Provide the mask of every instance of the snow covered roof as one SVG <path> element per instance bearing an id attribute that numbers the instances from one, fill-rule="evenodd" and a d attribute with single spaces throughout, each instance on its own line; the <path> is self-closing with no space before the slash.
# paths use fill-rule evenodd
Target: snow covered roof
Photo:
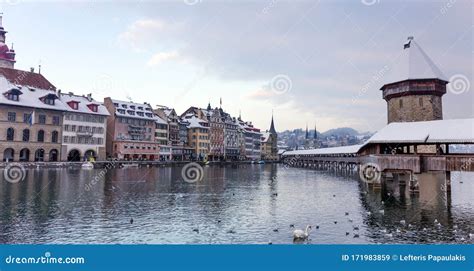
<path id="1" fill-rule="evenodd" d="M 55 97 L 56 95 L 55 91 L 38 88 L 29 87 L 17 84 L 13 84 L 8 80 L 4 77 L 0 76 L 0 104 L 4 104 L 18 106 L 38 108 L 43 109 L 47 109 L 63 111 L 67 111 L 68 109 L 65 104 L 58 99 L 55 100 L 54 105 L 44 103 L 41 99 L 46 96 Z M 17 101 L 9 100 L 5 95 L 5 93 L 12 90 L 12 89 L 16 89 L 20 91 L 19 100 Z"/>
<path id="2" fill-rule="evenodd" d="M 122 101 L 116 100 L 112 100 L 115 106 L 115 112 L 116 116 L 119 116 L 133 118 L 149 120 L 155 121 L 155 115 L 150 105 L 148 104 L 144 104 Z"/>
<path id="3" fill-rule="evenodd" d="M 474 143 L 474 118 L 469 119 L 437 120 L 434 121 L 391 123 L 379 131 L 368 140 L 366 144 L 375 143 L 402 143 L 406 142 L 421 143 Z"/>
<path id="4" fill-rule="evenodd" d="M 387 80 L 384 84 L 388 84 L 402 81 L 410 79 L 439 79 L 445 81 L 449 81 L 446 77 L 434 62 L 413 38 L 410 36 L 403 46 L 402 54 L 390 69 L 389 74 L 383 77 Z"/>
<path id="5" fill-rule="evenodd" d="M 468 119 L 438 120 L 433 121 L 415 122 L 391 123 L 372 136 L 365 144 L 361 145 L 305 150 L 287 151 L 283 155 L 296 155 L 319 154 L 341 154 L 345 153 L 350 154 L 358 153 L 361 148 L 369 144 L 398 143 L 425 143 L 429 144 L 444 143 L 456 143 L 461 144 L 470 143 L 474 143 L 474 118 Z"/>
<path id="6" fill-rule="evenodd" d="M 267 142 L 268 141 L 270 137 L 270 133 L 268 132 L 264 132 L 263 134 L 262 132 L 262 137 L 261 141 L 263 142 Z"/>
<path id="7" fill-rule="evenodd" d="M 84 96 L 75 95 L 71 93 L 62 93 L 58 96 L 60 101 L 64 104 L 69 112 L 75 112 L 82 113 L 99 115 L 108 116 L 110 115 L 108 111 L 104 105 L 102 103 L 95 100 L 91 98 L 89 99 L 88 97 Z M 71 102 L 77 102 L 78 104 L 78 109 L 74 109 L 67 103 Z M 95 112 L 87 105 L 97 105 L 97 112 Z"/>
<path id="8" fill-rule="evenodd" d="M 157 115 L 154 115 L 155 121 L 155 123 L 162 124 L 168 124 L 168 123 Z"/>
<path id="9" fill-rule="evenodd" d="M 335 154 L 357 154 L 363 145 L 353 145 L 351 146 L 333 147 L 329 148 L 311 149 L 303 150 L 287 151 L 283 153 L 284 156 L 289 155 L 314 155 Z"/>
<path id="10" fill-rule="evenodd" d="M 202 123 L 206 123 L 208 122 L 202 119 L 201 119 L 190 113 L 184 116 L 183 120 L 189 123 L 188 126 L 188 128 L 202 128 L 207 129 L 210 127 L 203 126 Z"/>

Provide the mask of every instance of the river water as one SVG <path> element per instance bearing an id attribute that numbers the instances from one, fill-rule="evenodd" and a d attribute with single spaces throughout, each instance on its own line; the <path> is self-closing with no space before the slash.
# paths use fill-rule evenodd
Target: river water
<path id="1" fill-rule="evenodd" d="M 4 180 L 4 172 L 0 170 L 0 243 L 36 243 L 175 244 L 264 244 L 293 243 L 291 224 L 300 229 L 312 224 L 313 230 L 307 243 L 318 244 L 397 243 L 473 243 L 469 236 L 474 230 L 474 175 L 470 173 L 453 173 L 452 189 L 450 197 L 443 189 L 443 180 L 429 175 L 420 178 L 420 195 L 397 192 L 397 187 L 388 187 L 382 191 L 368 187 L 356 176 L 266 164 L 268 165 L 206 166 L 202 180 L 195 183 L 183 182 L 180 167 L 164 167 L 84 170 L 71 168 L 55 169 L 27 169 L 25 178 L 16 184 Z"/>

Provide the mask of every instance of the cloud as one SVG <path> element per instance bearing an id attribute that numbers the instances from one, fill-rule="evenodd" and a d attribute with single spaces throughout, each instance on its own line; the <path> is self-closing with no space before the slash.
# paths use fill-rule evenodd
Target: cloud
<path id="1" fill-rule="evenodd" d="M 387 81 L 391 81 L 398 65 L 397 61 L 407 36 L 413 35 L 442 70 L 446 74 L 472 74 L 471 59 L 464 57 L 472 52 L 472 35 L 466 34 L 463 39 L 459 39 L 467 29 L 473 31 L 468 23 L 472 17 L 466 4 L 459 2 L 441 15 L 439 5 L 435 3 L 405 3 L 401 5 L 397 1 L 368 7 L 359 3 L 349 4 L 304 2 L 279 2 L 267 8 L 264 3 L 249 3 L 245 5 L 234 3 L 215 3 L 190 7 L 185 5 L 149 5 L 141 14 L 144 18 L 129 25 L 121 35 L 121 39 L 134 47 L 145 48 L 152 52 L 159 52 L 148 61 L 151 66 L 179 57 L 196 66 L 206 65 L 206 76 L 217 78 L 222 82 L 253 84 L 242 97 L 248 100 L 272 105 L 288 112 L 298 110 L 314 116 L 329 119 L 336 127 L 340 121 L 359 119 L 372 124 L 374 130 L 385 125 L 386 106 L 379 89 Z M 451 118 L 473 115 L 472 99 L 458 97 L 446 98 L 445 111 Z M 269 82 L 276 74 L 287 74 L 292 80 L 292 90 L 278 95 L 261 82 Z M 303 123 L 298 119 L 281 125 L 290 128 Z M 417 16 L 422 9 L 428 16 Z M 176 51 L 178 55 L 169 54 Z"/>
<path id="2" fill-rule="evenodd" d="M 249 99 L 256 100 L 267 100 L 272 97 L 276 95 L 275 93 L 269 90 L 262 88 L 260 89 L 254 90 L 246 94 L 244 97 Z"/>
<path id="3" fill-rule="evenodd" d="M 148 60 L 147 65 L 148 67 L 156 66 L 162 63 L 162 62 L 178 58 L 179 57 L 179 53 L 176 51 L 171 51 L 169 52 L 159 52 L 155 54 Z"/>
<path id="4" fill-rule="evenodd" d="M 120 33 L 118 38 L 120 42 L 122 42 L 140 52 L 146 45 L 154 42 L 155 40 L 152 34 L 165 30 L 166 25 L 163 21 L 156 19 L 139 19 L 130 24 L 124 32 Z"/>

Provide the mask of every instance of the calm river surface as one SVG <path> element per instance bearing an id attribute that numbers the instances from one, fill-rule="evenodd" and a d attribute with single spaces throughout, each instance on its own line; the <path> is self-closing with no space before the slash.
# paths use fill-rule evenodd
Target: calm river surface
<path id="1" fill-rule="evenodd" d="M 182 180 L 180 167 L 154 168 L 134 168 L 105 170 L 55 169 L 32 169 L 26 171 L 26 178 L 18 183 L 6 182 L 0 169 L 0 243 L 113 243 L 129 244 L 144 243 L 151 244 L 226 243 L 262 244 L 293 243 L 291 224 L 298 228 L 314 225 L 309 243 L 473 243 L 468 234 L 474 232 L 474 175 L 469 173 L 453 174 L 451 200 L 442 190 L 442 181 L 430 176 L 420 178 L 421 193 L 416 196 L 397 192 L 398 186 L 384 194 L 367 187 L 354 176 L 339 176 L 335 173 L 268 165 L 216 166 L 204 167 L 204 180 L 190 185 Z"/>

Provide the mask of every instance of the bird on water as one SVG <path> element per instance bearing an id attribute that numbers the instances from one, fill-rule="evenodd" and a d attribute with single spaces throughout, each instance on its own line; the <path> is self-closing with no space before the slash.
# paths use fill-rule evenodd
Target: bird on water
<path id="1" fill-rule="evenodd" d="M 312 228 L 310 225 L 307 225 L 305 230 L 297 229 L 293 231 L 293 240 L 296 241 L 302 241 L 307 240 L 310 234 L 310 232 Z"/>

